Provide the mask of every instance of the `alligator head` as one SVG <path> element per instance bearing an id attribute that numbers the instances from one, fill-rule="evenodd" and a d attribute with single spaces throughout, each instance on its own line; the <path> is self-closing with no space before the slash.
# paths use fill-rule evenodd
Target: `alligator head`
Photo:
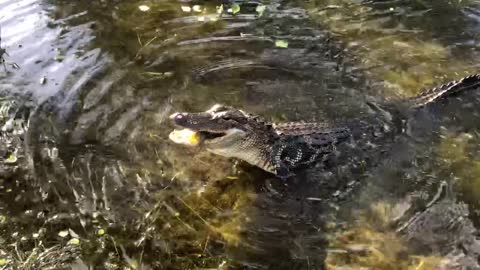
<path id="1" fill-rule="evenodd" d="M 195 113 L 186 113 L 184 112 L 171 114 L 170 118 L 176 126 L 187 129 L 194 132 L 198 141 L 198 145 L 204 147 L 209 151 L 215 154 L 230 158 L 237 158 L 270 172 L 274 172 L 274 166 L 271 162 L 271 141 L 277 136 L 271 124 L 265 122 L 259 117 L 234 108 L 218 104 L 216 104 L 207 111 Z"/>

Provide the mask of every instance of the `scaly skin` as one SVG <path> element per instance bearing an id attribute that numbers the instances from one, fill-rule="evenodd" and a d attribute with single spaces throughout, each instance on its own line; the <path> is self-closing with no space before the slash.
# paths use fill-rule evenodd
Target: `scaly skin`
<path id="1" fill-rule="evenodd" d="M 341 145 L 359 146 L 361 150 L 376 147 L 375 142 L 379 139 L 402 133 L 404 124 L 408 120 L 406 115 L 429 105 L 438 100 L 466 90 L 480 87 L 480 74 L 475 74 L 425 91 L 415 97 L 403 100 L 397 104 L 406 108 L 407 114 L 400 114 L 395 111 L 395 105 L 381 106 L 370 104 L 373 109 L 378 112 L 375 118 L 371 119 L 356 120 L 341 126 L 332 127 L 322 123 L 305 123 L 301 122 L 276 124 L 265 121 L 261 117 L 230 107 L 217 104 L 207 111 L 198 113 L 175 113 L 170 117 L 175 125 L 195 131 L 199 136 L 201 145 L 211 152 L 226 157 L 238 158 L 274 174 L 281 178 L 286 178 L 292 175 L 295 170 L 320 162 L 324 162 L 336 156 L 337 148 Z"/>

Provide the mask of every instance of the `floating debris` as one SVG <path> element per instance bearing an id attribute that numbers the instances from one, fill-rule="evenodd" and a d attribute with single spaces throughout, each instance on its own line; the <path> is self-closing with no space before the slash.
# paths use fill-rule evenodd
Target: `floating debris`
<path id="1" fill-rule="evenodd" d="M 16 163 L 18 159 L 17 158 L 15 154 L 16 153 L 11 153 L 13 154 L 10 154 L 8 158 L 5 161 L 5 163 L 10 164 Z"/>
<path id="2" fill-rule="evenodd" d="M 188 6 L 181 6 L 182 11 L 185 12 L 191 12 L 192 10 L 192 8 Z"/>
<path id="3" fill-rule="evenodd" d="M 60 62 L 62 62 L 65 58 L 65 56 L 61 55 L 57 55 L 59 56 L 55 56 L 54 60 Z"/>
<path id="4" fill-rule="evenodd" d="M 47 79 L 44 75 L 40 80 L 40 84 L 42 85 L 46 84 L 47 80 Z"/>
<path id="5" fill-rule="evenodd" d="M 284 40 L 278 40 L 276 41 L 275 42 L 275 46 L 279 48 L 288 48 L 288 42 Z"/>
<path id="6" fill-rule="evenodd" d="M 70 244 L 75 245 L 79 245 L 80 244 L 80 240 L 77 238 L 72 238 L 69 242 Z"/>
<path id="7" fill-rule="evenodd" d="M 140 11 L 145 12 L 149 11 L 150 9 L 150 7 L 146 5 L 141 5 L 138 7 Z"/>
<path id="8" fill-rule="evenodd" d="M 165 72 L 145 72 L 144 74 L 152 76 L 168 78 L 172 77 L 175 74 L 172 72 L 169 71 Z"/>
<path id="9" fill-rule="evenodd" d="M 241 8 L 240 9 L 240 5 L 236 4 L 233 4 L 231 9 L 230 8 L 229 11 L 231 10 L 231 12 L 232 14 L 236 14 L 240 12 Z"/>
<path id="10" fill-rule="evenodd" d="M 258 5 L 256 8 L 256 12 L 257 12 L 259 17 L 261 17 L 266 9 L 266 6 L 264 5 Z"/>
<path id="11" fill-rule="evenodd" d="M 76 233 L 71 229 L 68 230 L 70 235 L 75 238 L 79 238 L 79 235 Z"/>
<path id="12" fill-rule="evenodd" d="M 67 237 L 69 234 L 68 230 L 63 230 L 65 231 L 61 231 L 58 233 L 58 237 L 59 236 L 63 238 Z"/>
<path id="13" fill-rule="evenodd" d="M 193 11 L 196 12 L 202 12 L 202 9 L 200 5 L 194 5 L 193 7 Z"/>
<path id="14" fill-rule="evenodd" d="M 217 13 L 218 14 L 222 14 L 223 12 L 223 5 L 218 6 L 216 7 Z"/>

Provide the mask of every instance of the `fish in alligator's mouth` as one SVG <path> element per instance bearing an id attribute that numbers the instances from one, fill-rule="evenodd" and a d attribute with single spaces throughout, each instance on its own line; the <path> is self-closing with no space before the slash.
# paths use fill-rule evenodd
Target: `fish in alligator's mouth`
<path id="1" fill-rule="evenodd" d="M 227 134 L 222 132 L 219 133 L 207 131 L 201 130 L 203 131 L 196 131 L 186 128 L 181 130 L 176 129 L 172 131 L 169 135 L 169 139 L 176 143 L 185 145 L 190 146 L 200 146 L 206 142 L 207 144 L 210 142 L 215 141 L 215 139 L 219 138 Z"/>
<path id="2" fill-rule="evenodd" d="M 338 145 L 351 140 L 358 142 L 367 136 L 379 137 L 379 132 L 393 134 L 399 130 L 389 128 L 394 123 L 403 122 L 403 119 L 395 119 L 403 116 L 396 114 L 395 108 L 390 109 L 389 105 L 374 106 L 380 113 L 371 121 L 365 125 L 362 121 L 345 127 L 336 127 L 328 126 L 323 123 L 306 123 L 302 122 L 277 124 L 267 122 L 260 117 L 231 107 L 217 104 L 206 111 L 197 113 L 179 112 L 172 114 L 170 118 L 175 126 L 183 129 L 174 131 L 169 135 L 170 139 L 176 143 L 194 146 L 202 146 L 207 150 L 220 156 L 238 158 L 282 177 L 290 176 L 292 170 L 323 160 L 337 150 Z M 405 105 L 408 110 L 414 111 L 426 106 L 438 100 L 463 91 L 480 88 L 480 73 L 424 91 L 418 96 L 398 102 Z"/>

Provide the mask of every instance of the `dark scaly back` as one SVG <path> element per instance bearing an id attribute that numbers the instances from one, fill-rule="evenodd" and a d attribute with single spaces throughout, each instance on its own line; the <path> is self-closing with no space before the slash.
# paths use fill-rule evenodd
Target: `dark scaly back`
<path id="1" fill-rule="evenodd" d="M 347 141 L 351 138 L 357 139 L 360 143 L 364 138 L 368 142 L 374 139 L 382 140 L 383 136 L 378 134 L 388 134 L 403 130 L 403 124 L 402 120 L 405 116 L 392 108 L 384 108 L 379 107 L 374 109 L 385 117 L 376 121 L 356 121 L 352 124 L 341 127 L 333 127 L 324 123 L 305 123 L 301 122 L 274 124 L 272 126 L 278 136 L 276 137 L 272 152 L 273 163 L 276 165 L 277 175 L 281 175 L 288 174 L 290 170 L 302 165 L 306 165 L 313 163 L 331 153 L 335 150 L 337 144 Z M 415 97 L 407 99 L 404 103 L 409 109 L 418 109 L 424 107 L 441 99 L 473 88 L 480 87 L 480 74 L 476 74 L 424 91 Z M 390 126 L 386 124 L 390 121 Z M 370 134 L 374 136 L 364 136 Z"/>
<path id="2" fill-rule="evenodd" d="M 272 144 L 279 139 L 278 133 L 274 127 L 274 124 L 266 120 L 262 117 L 261 116 L 248 113 L 244 112 L 248 117 L 251 121 L 252 119 L 254 123 L 263 129 L 268 138 L 268 144 Z"/>
<path id="3" fill-rule="evenodd" d="M 289 123 L 274 124 L 273 128 L 278 136 L 272 148 L 271 157 L 276 170 L 276 174 L 281 177 L 288 177 L 293 169 L 311 164 L 333 152 L 337 144 L 349 139 L 351 135 L 349 128 L 343 127 L 332 127 L 324 123 L 315 123 L 293 122 Z"/>
<path id="4" fill-rule="evenodd" d="M 288 138 L 294 137 L 301 138 L 303 142 L 313 146 L 318 146 L 322 147 L 328 145 L 335 145 L 349 138 L 351 134 L 349 128 L 345 127 L 333 127 L 325 123 L 313 122 L 309 123 L 295 122 L 285 123 L 273 125 L 276 131 L 280 138 Z"/>
<path id="5" fill-rule="evenodd" d="M 454 95 L 460 92 L 480 87 L 480 74 L 475 74 L 463 78 L 459 80 L 453 81 L 431 89 L 426 90 L 422 92 L 418 95 L 412 98 L 405 100 L 412 109 L 422 108 L 432 103 L 442 99 L 446 97 Z"/>

